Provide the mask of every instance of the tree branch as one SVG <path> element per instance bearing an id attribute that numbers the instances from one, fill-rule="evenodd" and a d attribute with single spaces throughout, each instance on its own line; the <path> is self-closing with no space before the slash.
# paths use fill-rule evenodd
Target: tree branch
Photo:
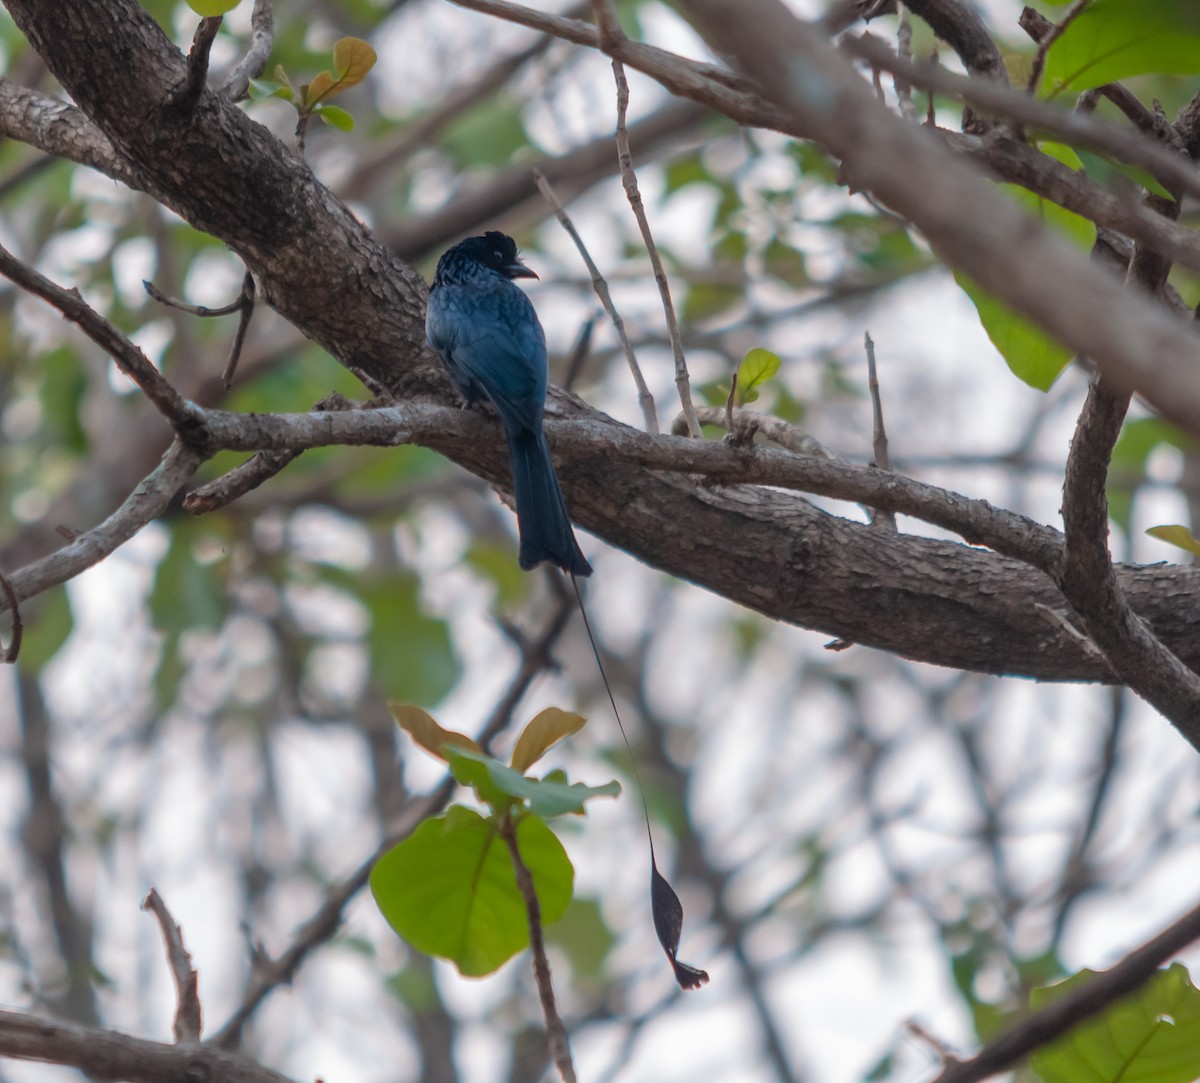
<path id="1" fill-rule="evenodd" d="M 0 1056 L 76 1067 L 90 1079 L 128 1083 L 177 1083 L 181 1080 L 219 1080 L 223 1083 L 293 1083 L 282 1075 L 236 1055 L 220 1050 L 211 1044 L 169 1045 L 145 1040 L 111 1030 L 102 1030 L 50 1018 L 0 1010 Z"/>

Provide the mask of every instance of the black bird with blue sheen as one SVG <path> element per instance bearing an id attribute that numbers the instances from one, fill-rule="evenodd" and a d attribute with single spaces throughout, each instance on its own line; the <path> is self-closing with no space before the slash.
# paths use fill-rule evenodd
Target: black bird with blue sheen
<path id="1" fill-rule="evenodd" d="M 464 240 L 443 254 L 438 263 L 427 310 L 426 327 L 428 342 L 442 357 L 452 382 L 468 404 L 491 403 L 497 411 L 507 438 L 520 538 L 519 563 L 526 570 L 548 561 L 576 576 L 590 576 L 592 569 L 576 541 L 543 432 L 543 409 L 549 380 L 544 332 L 530 300 L 511 279 L 538 276 L 520 261 L 514 240 L 502 233 L 494 231 Z"/>

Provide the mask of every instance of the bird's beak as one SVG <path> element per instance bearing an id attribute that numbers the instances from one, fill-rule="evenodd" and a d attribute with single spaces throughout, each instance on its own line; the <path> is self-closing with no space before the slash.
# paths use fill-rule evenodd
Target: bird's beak
<path id="1" fill-rule="evenodd" d="M 522 278 L 532 278 L 537 279 L 540 277 L 536 273 L 518 260 L 504 266 L 504 273 L 509 279 Z"/>

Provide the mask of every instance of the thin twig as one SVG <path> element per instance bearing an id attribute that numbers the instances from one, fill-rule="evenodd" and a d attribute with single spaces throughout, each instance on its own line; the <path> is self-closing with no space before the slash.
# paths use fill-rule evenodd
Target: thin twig
<path id="1" fill-rule="evenodd" d="M 84 333 L 110 356 L 121 371 L 134 382 L 181 436 L 196 436 L 198 429 L 199 411 L 187 402 L 135 345 L 111 323 L 103 318 L 85 302 L 77 289 L 64 289 L 18 259 L 6 249 L 0 246 L 0 273 L 19 286 L 57 308 L 67 320 L 77 324 Z"/>
<path id="2" fill-rule="evenodd" d="M 574 242 L 589 271 L 594 290 L 612 321 L 623 349 L 638 392 L 638 401 L 642 409 L 647 433 L 658 434 L 659 429 L 654 401 L 642 374 L 624 326 L 624 322 L 614 304 L 606 281 L 595 263 L 549 182 L 541 172 L 535 169 L 532 176 L 543 196 L 552 207 L 560 223 Z"/>
<path id="3" fill-rule="evenodd" d="M 166 111 L 178 117 L 188 117 L 194 110 L 205 87 L 212 44 L 223 22 L 223 15 L 202 18 L 195 32 L 187 60 L 187 68 L 184 80 L 172 93 L 166 103 Z"/>
<path id="4" fill-rule="evenodd" d="M 868 369 L 868 384 L 872 403 L 873 421 L 873 466 L 883 470 L 890 470 L 891 466 L 878 380 L 874 344 L 868 332 L 864 334 L 864 340 Z M 872 526 L 896 532 L 897 527 L 895 514 L 889 511 L 872 510 L 870 522 Z"/>
<path id="5" fill-rule="evenodd" d="M 600 314 L 600 310 L 594 310 L 582 325 L 566 362 L 562 387 L 567 391 L 572 391 L 585 362 L 590 355 L 593 336 L 597 319 Z"/>
<path id="6" fill-rule="evenodd" d="M 690 381 L 678 323 L 665 270 L 652 233 L 633 167 L 631 150 L 626 121 L 629 98 L 629 87 L 621 61 L 613 57 L 612 66 L 616 83 L 617 107 L 616 139 L 619 166 L 623 187 L 637 222 L 650 259 L 662 302 L 675 365 L 675 380 L 680 399 L 683 415 L 687 419 L 689 435 L 696 439 L 701 436 L 690 391 Z"/>
<path id="7" fill-rule="evenodd" d="M 244 276 L 240 294 L 238 299 L 239 321 L 227 363 L 222 376 L 222 384 L 227 391 L 232 388 L 233 380 L 255 306 L 256 286 L 253 274 L 247 269 Z"/>
<path id="8" fill-rule="evenodd" d="M 1114 967 L 1098 973 L 1084 985 L 1065 994 L 1004 1032 L 969 1060 L 952 1062 L 936 1078 L 933 1083 L 974 1083 L 1014 1067 L 1037 1049 L 1064 1035 L 1076 1025 L 1106 1009 L 1119 999 L 1134 992 L 1155 974 L 1159 966 L 1200 937 L 1200 909 L 1199 905 L 1161 933 L 1131 953 Z"/>
<path id="9" fill-rule="evenodd" d="M 221 88 L 222 92 L 235 102 L 242 101 L 248 94 L 250 81 L 260 76 L 265 69 L 273 44 L 273 13 L 271 0 L 255 0 L 251 18 L 252 35 L 250 47 L 245 55 L 229 74 Z"/>
<path id="10" fill-rule="evenodd" d="M 191 304 L 166 294 L 150 281 L 143 280 L 142 285 L 149 296 L 157 302 L 164 305 L 201 318 L 211 318 L 229 315 L 240 310 L 242 303 L 242 299 L 240 295 L 228 304 L 215 308 Z"/>
<path id="11" fill-rule="evenodd" d="M 525 904 L 530 937 L 530 946 L 535 980 L 546 1026 L 548 1047 L 563 1083 L 576 1083 L 577 1079 L 571 1055 L 566 1028 L 557 1009 L 549 964 L 546 954 L 539 902 L 531 873 L 520 853 L 517 836 L 517 826 L 510 813 L 500 818 L 499 832 L 507 846 L 513 865 L 517 886 Z"/>
<path id="12" fill-rule="evenodd" d="M 205 459 L 203 454 L 177 440 L 169 448 L 158 465 L 134 490 L 118 509 L 92 530 L 78 534 L 63 548 L 12 573 L 9 577 L 16 598 L 24 600 L 70 579 L 105 558 L 126 542 L 148 523 L 163 513 L 177 493 Z"/>
<path id="13" fill-rule="evenodd" d="M 898 2 L 897 52 L 902 59 L 912 61 L 912 25 L 907 5 Z M 894 73 L 893 80 L 899 111 L 904 118 L 911 121 L 916 121 L 919 115 L 912 96 L 912 85 L 901 75 Z"/>
<path id="14" fill-rule="evenodd" d="M 159 924 L 165 943 L 167 958 L 172 974 L 177 994 L 177 1008 L 174 1020 L 174 1033 L 176 1042 L 199 1042 L 202 1024 L 202 1014 L 197 985 L 198 975 L 192 964 L 192 960 L 184 945 L 181 928 L 173 919 L 165 903 L 155 889 L 151 887 L 142 904 L 142 909 L 153 913 Z"/>
<path id="15" fill-rule="evenodd" d="M 838 457 L 827 449 L 808 432 L 775 416 L 757 413 L 743 409 L 732 412 L 732 419 L 728 407 L 713 407 L 701 406 L 696 409 L 697 419 L 703 425 L 719 426 L 736 435 L 747 434 L 747 438 L 759 433 L 772 443 L 798 454 L 836 461 Z M 687 423 L 680 413 L 672 423 L 671 435 L 681 436 L 687 434 Z"/>
<path id="16" fill-rule="evenodd" d="M 1083 11 L 1092 0 L 1076 0 L 1059 22 L 1052 25 L 1039 41 L 1037 50 L 1032 65 L 1027 87 L 1028 92 L 1032 95 L 1036 92 L 1044 70 L 1048 50 L 1062 35 L 1070 25 Z"/>
<path id="17" fill-rule="evenodd" d="M 0 573 L 0 586 L 8 605 L 11 615 L 12 637 L 11 642 L 5 652 L 2 660 L 4 664 L 14 664 L 18 657 L 22 638 L 23 628 L 18 601 L 14 588 L 6 576 Z"/>

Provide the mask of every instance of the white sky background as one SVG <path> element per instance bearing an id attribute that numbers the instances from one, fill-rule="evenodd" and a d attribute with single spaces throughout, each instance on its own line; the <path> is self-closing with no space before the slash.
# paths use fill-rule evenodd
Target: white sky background
<path id="1" fill-rule="evenodd" d="M 144 823 L 136 843 L 120 842 L 101 864 L 75 861 L 71 875 L 90 881 L 98 906 L 99 964 L 116 986 L 101 999 L 110 1025 L 169 1041 L 172 1000 L 156 928 L 136 907 L 152 883 L 165 895 L 199 968 L 206 1020 L 217 1025 L 237 1001 L 243 976 L 244 943 L 226 856 L 234 838 L 254 825 L 221 819 L 221 808 L 244 810 L 261 782 L 233 742 L 214 752 L 211 716 L 177 713 L 149 758 L 123 740 L 127 718 L 105 707 L 142 701 L 153 663 L 145 595 L 164 537 L 154 527 L 69 587 L 78 629 L 47 680 L 60 733 L 58 783 L 84 806 L 125 809 Z M 799 673 L 805 657 L 824 658 L 822 636 L 780 626 L 770 630 L 750 675 L 736 673 L 729 660 L 728 604 L 691 587 L 664 588 L 659 575 L 585 537 L 597 569 L 591 594 L 592 618 L 613 647 L 660 613 L 671 614 L 650 697 L 710 734 L 694 765 L 694 817 L 732 868 L 758 854 L 738 883 L 748 906 L 771 895 L 794 837 L 849 800 L 852 779 L 803 773 L 804 762 L 840 740 L 838 705 Z M 858 323 L 833 314 L 796 324 L 794 342 L 776 346 L 794 390 L 816 392 L 818 354 L 829 350 L 865 379 L 861 334 L 875 338 L 893 456 L 981 453 L 1010 447 L 1039 395 L 1012 378 L 980 329 L 970 304 L 951 282 L 926 278 L 879 295 Z M 780 967 L 768 990 L 791 1053 L 809 1079 L 823 1083 L 859 1081 L 912 1017 L 948 1043 L 969 1051 L 969 1026 L 949 985 L 944 958 L 916 911 L 882 943 L 846 934 L 785 966 L 786 957 L 801 946 L 805 916 L 801 902 L 771 923 L 754 949 Z M 368 1083 L 414 1078 L 415 1055 L 394 1014 L 374 994 L 376 968 L 396 964 L 402 954 L 367 895 L 352 906 L 346 931 L 377 943 L 379 959 L 326 950 L 307 962 L 294 989 L 279 989 L 258 1014 L 263 1058 L 297 1078 Z M 1200 792 L 1194 753 L 1160 718 L 1138 705 L 1127 727 L 1121 754 L 1137 765 L 1124 776 L 1117 807 L 1144 808 L 1174 784 L 1169 815 L 1191 839 L 1115 892 L 1079 906 L 1062 950 L 1068 966 L 1104 968 L 1196 901 L 1197 845 L 1190 825 Z M 1034 884 L 1056 866 L 1082 785 L 1080 756 L 1104 715 L 1103 692 L 1008 681 L 988 754 L 1015 780 L 1038 763 L 1021 803 L 1020 873 Z M 689 889 L 682 957 L 709 968 L 714 982 L 702 992 L 671 1000 L 637 1042 L 622 1081 L 767 1080 L 767 1069 L 750 1071 L 761 1037 L 706 918 L 707 900 Z M 374 844 L 360 833 L 369 778 L 356 734 L 297 727 L 283 739 L 277 779 L 290 831 L 271 845 L 312 856 L 333 875 L 349 872 Z M 582 894 L 600 896 L 611 924 L 625 933 L 617 955 L 636 972 L 627 994 L 631 1012 L 650 1010 L 674 988 L 649 928 L 640 807 L 629 790 L 620 802 L 601 804 L 568 840 Z M 428 602 L 451 620 L 467 670 L 458 688 L 436 713 L 448 725 L 484 716 L 511 671 L 512 652 L 486 620 L 487 592 L 446 555 L 467 545 L 460 523 L 431 511 L 414 540 L 414 560 L 430 577 Z M 944 777 L 948 746 L 932 736 L 894 757 L 881 789 L 895 809 L 916 801 L 920 812 L 892 841 L 950 891 L 969 888 L 973 869 L 953 869 L 955 834 L 974 813 L 969 799 Z M 450 6 L 422 3 L 396 21 L 394 49 L 409 62 L 375 69 L 382 102 L 403 113 L 475 62 L 476 50 L 456 47 L 459 35 L 499 47 L 524 33 Z M 611 77 L 606 60 L 575 68 L 554 104 L 530 110 L 530 132 L 548 150 L 611 127 Z M 554 282 L 582 274 L 572 246 L 552 221 L 540 230 L 542 282 L 530 288 L 554 349 L 569 345 L 588 309 Z M 888 889 L 886 875 L 861 823 L 848 816 L 839 823 L 841 854 L 829 868 L 831 899 L 854 910 Z M 234 684 L 253 698 L 266 647 L 248 625 L 233 643 L 195 636 L 213 704 Z M 879 723 L 898 732 L 919 704 L 886 658 L 855 648 L 835 663 L 848 673 L 872 675 Z M 14 839 L 24 810 L 10 674 L 0 674 L 0 830 Z M 615 179 L 569 209 L 601 267 L 621 258 L 614 223 L 628 216 Z M 657 232 L 700 264 L 708 253 L 698 208 L 676 200 L 669 212 L 654 213 L 662 173 L 649 167 L 638 175 Z M 1177 552 L 1141 535 L 1140 527 L 1186 519 L 1180 496 L 1166 486 L 1138 499 L 1134 559 L 1175 560 Z M 495 1003 L 528 961 L 520 956 L 496 977 L 472 983 L 439 966 L 442 994 L 469 1016 Z M 869 415 L 839 406 L 833 416 L 809 418 L 815 436 L 847 458 L 869 458 Z M 1063 460 L 1083 383 L 1069 372 L 1051 394 L 1052 412 L 1037 449 L 1050 462 Z M 254 927 L 278 951 L 320 900 L 310 883 L 299 881 Z M 574 673 L 589 681 L 591 662 L 577 636 L 564 646 L 565 677 L 543 680 L 520 713 L 570 701 Z M 772 839 L 750 833 L 772 760 L 802 766 L 778 778 L 790 787 Z M 1001 472 L 924 470 L 920 477 L 1005 504 L 1012 484 Z M 469 1029 L 460 1050 L 465 1080 L 493 1083 L 500 1058 L 494 1033 Z M 609 717 L 597 713 L 570 765 L 587 782 L 608 778 L 606 765 L 586 752 L 614 744 Z M 591 396 L 595 405 L 632 424 L 641 423 L 634 394 L 619 374 Z M 616 1054 L 611 1040 L 593 1032 L 575 1048 L 581 1079 L 597 1080 Z M 1027 487 L 1022 511 L 1056 523 L 1060 479 L 1049 475 Z M 668 355 L 641 357 L 664 417 L 675 401 Z M 332 520 L 307 524 L 312 535 L 347 555 L 363 544 L 357 531 Z M 912 1041 L 893 1078 L 905 1083 L 930 1077 L 937 1068 L 929 1051 Z M 616 281 L 613 293 L 627 320 L 654 319 L 658 301 Z M 669 49 L 696 49 L 673 16 L 646 19 L 650 39 Z M 42 1066 L 4 1065 L 3 1077 L 16 1083 L 77 1077 Z M 1109 815 L 1106 846 L 1116 855 L 1135 851 L 1139 841 Z M 23 1004 L 15 969 L 0 959 L 0 1002 Z M 993 0 L 987 11 L 1015 39 L 1018 4 Z M 144 251 L 127 248 L 119 274 L 134 283 L 144 274 Z M 632 120 L 658 92 L 632 72 Z M 11 909 L 18 925 L 31 926 L 33 898 L 18 885 Z M 79 254 L 63 248 L 46 255 L 63 281 Z M 444 48 L 411 49 L 412 35 L 434 28 Z M 1167 454 L 1153 465 L 1163 482 L 1175 481 L 1179 463 Z M 437 779 L 438 768 L 413 760 L 409 781 Z M 587 1005 L 570 987 L 558 989 L 569 1015 Z M 602 324 L 595 348 L 612 342 Z"/>

